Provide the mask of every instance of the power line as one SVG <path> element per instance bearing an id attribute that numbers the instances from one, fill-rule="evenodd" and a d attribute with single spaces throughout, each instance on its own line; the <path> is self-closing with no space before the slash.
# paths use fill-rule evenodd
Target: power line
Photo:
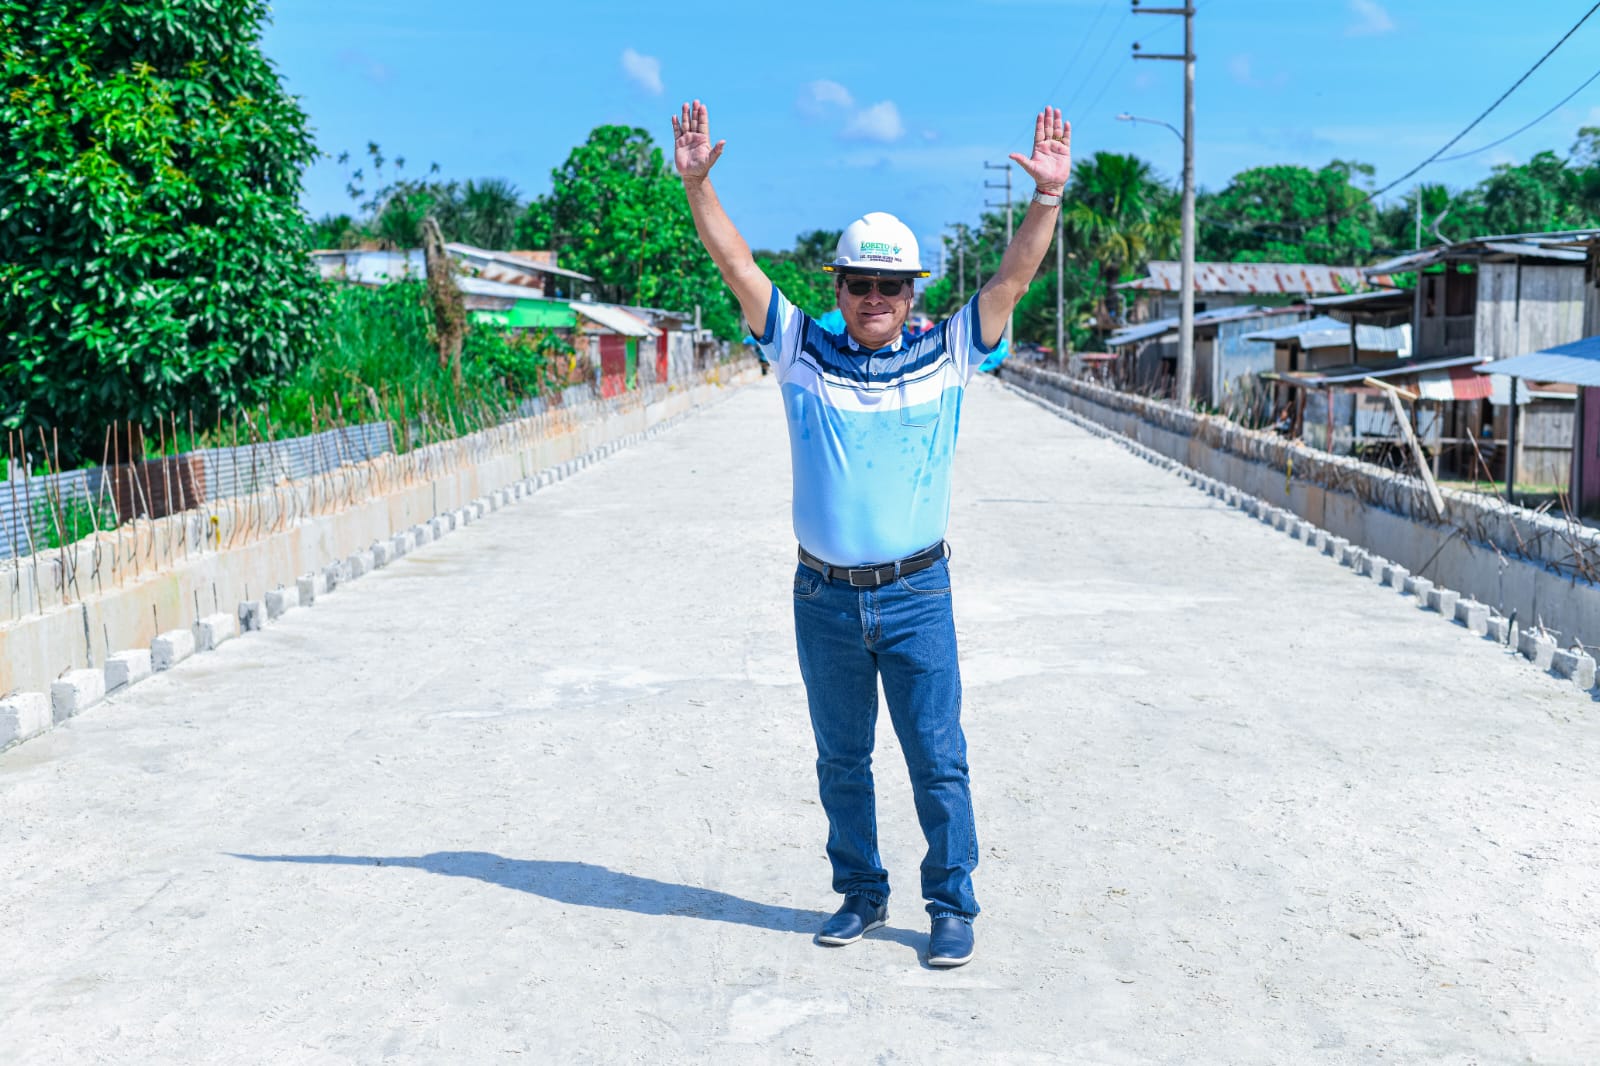
<path id="1" fill-rule="evenodd" d="M 1401 184 L 1441 157 L 1501 104 L 1554 54 L 1600 7 L 1598 1 L 1536 62 L 1485 110 L 1432 155 L 1387 185 L 1371 193 L 1367 199 L 1373 199 Z"/>
<path id="2" fill-rule="evenodd" d="M 1498 139 L 1466 152 L 1440 158 L 1438 162 L 1448 162 L 1466 158 L 1502 144 L 1518 136 L 1542 122 L 1568 103 L 1590 85 L 1600 78 L 1600 70 L 1598 70 L 1583 83 L 1547 111 L 1518 129 Z"/>

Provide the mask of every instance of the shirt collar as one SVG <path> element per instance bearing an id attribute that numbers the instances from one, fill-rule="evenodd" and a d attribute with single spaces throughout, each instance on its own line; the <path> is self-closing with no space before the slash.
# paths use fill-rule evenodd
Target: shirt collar
<path id="1" fill-rule="evenodd" d="M 904 344 L 904 329 L 895 338 L 891 345 L 881 349 L 874 349 L 870 351 L 882 351 L 886 350 L 897 352 L 901 350 Z M 868 351 L 861 345 L 846 330 L 845 335 L 849 348 L 853 351 Z"/>

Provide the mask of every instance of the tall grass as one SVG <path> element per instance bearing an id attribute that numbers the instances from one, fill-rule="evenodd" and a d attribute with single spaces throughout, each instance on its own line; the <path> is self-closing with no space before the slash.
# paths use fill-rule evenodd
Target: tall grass
<path id="1" fill-rule="evenodd" d="M 562 341 L 546 333 L 510 331 L 482 323 L 470 326 L 462 356 L 463 385 L 457 389 L 447 366 L 440 366 L 423 283 L 402 282 L 374 288 L 343 284 L 332 294 L 322 347 L 277 394 L 267 413 L 273 435 L 306 434 L 341 423 L 387 420 L 404 429 L 395 445 L 400 449 L 471 432 L 505 419 L 521 400 L 547 392 L 559 383 L 567 349 Z"/>

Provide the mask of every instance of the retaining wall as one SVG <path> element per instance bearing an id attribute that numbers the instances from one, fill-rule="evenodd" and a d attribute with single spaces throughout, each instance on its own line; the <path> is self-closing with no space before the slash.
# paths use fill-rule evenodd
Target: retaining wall
<path id="1" fill-rule="evenodd" d="M 159 634 L 196 628 L 205 617 L 237 615 L 241 603 L 261 601 L 269 590 L 296 588 L 297 580 L 385 543 L 435 516 L 448 515 L 516 483 L 534 481 L 539 471 L 580 465 L 618 440 L 634 438 L 713 400 L 721 389 L 746 383 L 759 375 L 750 366 L 722 370 L 720 381 L 695 385 L 629 409 L 605 411 L 587 420 L 541 416 L 399 457 L 388 454 L 307 480 L 285 482 L 218 507 L 154 521 L 143 520 L 36 557 L 0 564 L 0 620 L 0 657 L 0 699 L 19 692 L 49 692 L 54 681 L 74 670 L 103 670 L 115 652 L 150 648 Z"/>
<path id="2" fill-rule="evenodd" d="M 1202 473 L 1284 509 L 1438 584 L 1471 596 L 1528 627 L 1542 626 L 1557 636 L 1561 647 L 1600 644 L 1600 588 L 1592 578 L 1600 574 L 1600 532 L 1561 518 L 1515 506 L 1492 496 L 1444 490 L 1445 515 L 1436 518 L 1421 480 L 1350 458 L 1322 453 L 1268 432 L 1247 429 L 1218 416 L 1204 415 L 1053 372 L 1007 364 L 1003 380 Z"/>

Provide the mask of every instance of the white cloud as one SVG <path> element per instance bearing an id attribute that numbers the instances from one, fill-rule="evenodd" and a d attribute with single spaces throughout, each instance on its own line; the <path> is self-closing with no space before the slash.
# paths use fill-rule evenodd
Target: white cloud
<path id="1" fill-rule="evenodd" d="M 664 87 L 661 78 L 661 63 L 658 58 L 643 55 L 629 47 L 624 49 L 621 58 L 622 67 L 626 75 L 638 85 L 654 95 L 662 95 Z"/>
<path id="2" fill-rule="evenodd" d="M 1227 64 L 1229 72 L 1233 79 L 1240 84 L 1248 86 L 1254 83 L 1252 72 L 1251 57 L 1247 54 L 1238 54 L 1230 57 Z"/>
<path id="3" fill-rule="evenodd" d="M 815 117 L 820 115 L 830 108 L 842 108 L 847 110 L 854 107 L 854 97 L 842 84 L 825 79 L 811 82 L 802 88 L 801 94 L 796 105 L 802 113 Z"/>
<path id="4" fill-rule="evenodd" d="M 893 101 L 882 101 L 858 112 L 854 115 L 841 133 L 845 139 L 874 141 L 889 143 L 899 140 L 906 132 L 898 109 Z"/>
<path id="5" fill-rule="evenodd" d="M 1357 22 L 1346 31 L 1348 36 L 1365 36 L 1386 34 L 1395 28 L 1393 21 L 1385 9 L 1375 0 L 1350 0 L 1350 8 L 1357 18 Z"/>

